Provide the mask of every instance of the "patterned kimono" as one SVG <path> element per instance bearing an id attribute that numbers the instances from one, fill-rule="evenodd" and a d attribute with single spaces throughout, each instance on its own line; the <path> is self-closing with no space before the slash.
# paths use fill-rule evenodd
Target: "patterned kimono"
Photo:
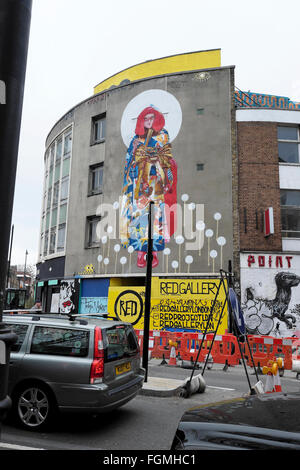
<path id="1" fill-rule="evenodd" d="M 166 216 L 165 205 L 176 203 L 177 166 L 172 157 L 171 147 L 167 130 L 163 128 L 157 133 L 153 133 L 152 128 L 146 137 L 135 135 L 130 144 L 127 152 L 124 176 L 120 226 L 122 246 L 126 248 L 131 245 L 137 251 L 147 252 L 148 240 L 148 220 L 150 201 L 154 201 L 154 208 L 152 212 L 153 234 L 153 251 L 162 251 L 165 246 L 165 241 L 169 241 L 170 237 L 174 231 L 173 223 L 171 228 Z"/>

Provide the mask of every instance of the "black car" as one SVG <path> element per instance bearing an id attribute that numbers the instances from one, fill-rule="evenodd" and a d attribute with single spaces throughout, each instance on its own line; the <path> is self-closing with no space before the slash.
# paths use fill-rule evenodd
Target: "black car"
<path id="1" fill-rule="evenodd" d="M 196 449 L 201 450 L 266 450 L 270 449 L 295 450 L 300 450 L 300 421 L 299 417 L 300 401 L 300 393 L 274 393 L 241 397 L 221 402 L 207 404 L 188 410 L 183 416 L 180 422 L 171 447 L 171 451 Z"/>

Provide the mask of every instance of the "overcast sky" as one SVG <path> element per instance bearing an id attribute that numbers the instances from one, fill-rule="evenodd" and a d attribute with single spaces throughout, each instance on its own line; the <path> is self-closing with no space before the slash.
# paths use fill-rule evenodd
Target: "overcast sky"
<path id="1" fill-rule="evenodd" d="M 59 118 L 75 105 L 93 94 L 93 87 L 106 78 L 126 68 L 144 61 L 180 53 L 220 48 L 222 66 L 235 65 L 235 84 L 239 89 L 286 96 L 295 101 L 300 101 L 299 21 L 300 13 L 300 0 L 248 0 L 153 0 L 149 2 L 138 0 L 115 0 L 111 2 L 100 0 L 33 0 L 31 30 L 28 57 L 13 216 L 14 238 L 12 257 L 12 264 L 24 264 L 26 248 L 29 253 L 26 263 L 35 264 L 37 260 L 40 223 L 43 176 L 43 158 L 47 134 Z"/>

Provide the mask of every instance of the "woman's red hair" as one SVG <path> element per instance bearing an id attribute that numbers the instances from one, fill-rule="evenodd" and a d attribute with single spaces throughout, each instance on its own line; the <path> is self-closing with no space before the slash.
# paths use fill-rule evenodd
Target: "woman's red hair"
<path id="1" fill-rule="evenodd" d="M 154 120 L 153 125 L 152 127 L 155 132 L 159 132 L 164 126 L 165 124 L 165 120 L 163 114 L 155 109 L 151 107 L 146 107 L 140 114 L 137 119 L 137 123 L 135 131 L 136 135 L 140 136 L 145 135 L 144 119 L 147 114 L 154 114 Z"/>

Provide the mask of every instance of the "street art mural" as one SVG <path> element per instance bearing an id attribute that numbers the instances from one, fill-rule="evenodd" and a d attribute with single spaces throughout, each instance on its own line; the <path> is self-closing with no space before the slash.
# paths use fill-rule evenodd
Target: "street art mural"
<path id="1" fill-rule="evenodd" d="M 293 256 L 262 254 L 251 255 L 241 254 L 241 304 L 247 329 L 250 334 L 269 335 L 276 337 L 291 337 L 300 331 L 300 256 Z"/>
<path id="2" fill-rule="evenodd" d="M 76 297 L 76 292 L 75 281 L 73 280 L 65 280 L 60 282 L 59 306 L 59 312 L 65 314 L 70 313 L 74 313 L 76 310 L 76 306 L 77 302 Z"/>
<path id="3" fill-rule="evenodd" d="M 122 116 L 121 130 L 125 145 L 129 139 L 124 172 L 120 221 L 121 245 L 127 249 L 130 245 L 138 253 L 137 260 L 137 266 L 143 269 L 146 265 L 146 260 L 148 233 L 148 218 L 150 202 L 154 202 L 153 219 L 153 268 L 159 264 L 157 252 L 164 250 L 176 228 L 177 178 L 177 165 L 172 153 L 171 141 L 175 138 L 180 129 L 182 117 L 180 105 L 173 95 L 163 90 L 148 90 L 134 98 L 127 106 Z M 132 136 L 132 126 L 134 122 L 135 128 Z"/>
<path id="4" fill-rule="evenodd" d="M 222 212 L 223 206 L 211 208 L 201 203 L 201 195 L 199 191 L 199 200 L 193 201 L 188 193 L 183 191 L 177 184 L 179 172 L 183 170 L 178 167 L 173 142 L 179 137 L 182 124 L 182 112 L 180 103 L 172 94 L 160 89 L 146 91 L 137 95 L 127 104 L 122 115 L 120 129 L 126 156 L 121 162 L 123 169 L 119 199 L 111 203 L 101 203 L 96 212 L 101 218 L 96 228 L 100 246 L 94 274 L 130 274 L 140 272 L 146 267 L 146 255 L 148 247 L 148 221 L 150 202 L 154 202 L 152 215 L 153 233 L 153 259 L 152 266 L 158 272 L 169 274 L 204 272 L 218 273 L 220 268 L 226 268 L 227 260 L 232 256 L 230 247 L 224 235 L 225 229 L 228 233 L 229 222 Z M 199 261 L 202 266 L 199 270 Z"/>
<path id="5" fill-rule="evenodd" d="M 152 283 L 151 302 L 150 325 L 150 330 L 187 331 L 199 331 L 204 332 L 208 321 L 210 312 L 213 305 L 220 280 L 216 279 L 163 279 L 154 277 Z M 144 329 L 144 311 L 145 291 L 145 287 L 131 287 L 117 286 L 109 288 L 108 305 L 108 311 L 110 315 L 114 316 L 122 321 L 130 322 L 137 329 Z M 223 307 L 225 300 L 225 294 L 222 289 L 215 303 L 213 313 L 208 325 L 208 332 L 212 332 L 216 331 L 219 319 L 221 315 L 220 323 L 218 329 L 218 334 L 224 334 L 228 328 L 228 318 L 227 305 L 223 311 Z"/>

